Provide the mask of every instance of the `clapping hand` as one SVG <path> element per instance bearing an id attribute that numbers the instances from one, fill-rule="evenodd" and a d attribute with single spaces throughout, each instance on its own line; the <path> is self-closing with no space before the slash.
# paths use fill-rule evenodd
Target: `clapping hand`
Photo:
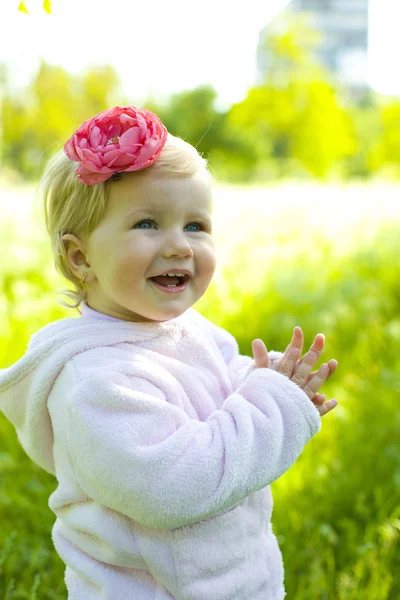
<path id="1" fill-rule="evenodd" d="M 326 401 L 325 395 L 317 393 L 324 382 L 331 376 L 338 366 L 338 362 L 334 359 L 330 359 L 328 362 L 323 364 L 317 371 L 311 372 L 311 370 L 320 358 L 325 342 L 325 338 L 323 334 L 317 334 L 313 343 L 307 353 L 299 360 L 303 347 L 304 336 L 301 328 L 297 325 L 294 329 L 293 336 L 291 341 L 282 357 L 273 361 L 270 360 L 267 349 L 264 343 L 261 339 L 255 339 L 252 343 L 252 349 L 255 363 L 257 368 L 270 368 L 275 370 L 286 376 L 300 387 L 308 396 L 315 405 L 322 417 L 339 404 L 335 398 Z"/>

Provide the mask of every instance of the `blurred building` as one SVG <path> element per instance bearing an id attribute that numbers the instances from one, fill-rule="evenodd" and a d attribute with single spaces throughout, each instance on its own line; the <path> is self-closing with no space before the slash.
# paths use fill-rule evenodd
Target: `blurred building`
<path id="1" fill-rule="evenodd" d="M 369 24 L 368 13 L 369 0 L 291 0 L 290 4 L 282 11 L 278 18 L 284 19 L 286 13 L 309 15 L 310 24 L 321 34 L 321 42 L 318 49 L 318 57 L 323 64 L 333 72 L 339 82 L 354 90 L 362 93 L 369 88 L 368 77 L 368 28 Z M 258 51 L 257 64 L 259 70 L 263 69 L 264 77 L 268 70 L 268 58 Z M 268 25 L 260 34 L 260 36 L 268 30 Z"/>

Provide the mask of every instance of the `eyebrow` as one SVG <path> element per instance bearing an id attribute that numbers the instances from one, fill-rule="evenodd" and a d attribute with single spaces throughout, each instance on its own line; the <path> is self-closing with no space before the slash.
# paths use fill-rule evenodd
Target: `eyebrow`
<path id="1" fill-rule="evenodd" d="M 155 213 L 167 213 L 168 209 L 161 207 L 149 206 L 151 207 L 143 207 L 136 210 L 128 214 L 124 217 L 124 221 L 129 220 L 136 215 L 142 213 L 146 214 Z M 187 211 L 187 217 L 190 218 L 200 216 L 200 217 L 211 221 L 211 216 L 207 213 L 201 210 L 192 209 Z"/>

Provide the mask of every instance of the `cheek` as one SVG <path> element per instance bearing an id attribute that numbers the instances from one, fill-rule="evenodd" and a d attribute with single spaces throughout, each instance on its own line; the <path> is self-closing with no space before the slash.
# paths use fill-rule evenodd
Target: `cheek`
<path id="1" fill-rule="evenodd" d="M 144 283 L 148 273 L 157 258 L 157 252 L 154 243 L 150 243 L 151 241 L 136 239 L 134 243 L 130 240 L 124 246 L 120 246 L 118 253 L 115 253 L 115 259 L 114 278 L 118 283 L 129 287 Z"/>
<path id="2" fill-rule="evenodd" d="M 139 272 L 144 268 L 146 268 L 146 265 L 151 258 L 152 254 L 150 245 L 145 243 L 139 239 L 129 241 L 125 244 L 120 246 L 115 255 L 118 266 L 121 270 L 125 268 Z"/>
<path id="3" fill-rule="evenodd" d="M 216 254 L 213 240 L 210 240 L 210 242 L 204 245 L 201 252 L 201 267 L 204 273 L 211 274 L 215 273 L 216 265 Z"/>
<path id="4" fill-rule="evenodd" d="M 126 247 L 124 248 L 119 248 L 118 252 L 114 252 L 112 263 L 111 276 L 113 280 L 119 284 L 128 284 L 135 280 L 136 277 L 143 272 L 143 265 L 140 261 L 138 255 Z"/>

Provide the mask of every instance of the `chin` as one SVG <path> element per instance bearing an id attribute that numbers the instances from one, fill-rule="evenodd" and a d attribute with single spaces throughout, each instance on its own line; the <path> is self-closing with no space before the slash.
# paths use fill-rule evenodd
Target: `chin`
<path id="1" fill-rule="evenodd" d="M 182 309 L 177 309 L 163 310 L 159 312 L 155 312 L 150 318 L 153 320 L 163 322 L 161 321 L 165 321 L 176 318 L 183 314 L 187 309 L 189 307 L 186 307 Z"/>

